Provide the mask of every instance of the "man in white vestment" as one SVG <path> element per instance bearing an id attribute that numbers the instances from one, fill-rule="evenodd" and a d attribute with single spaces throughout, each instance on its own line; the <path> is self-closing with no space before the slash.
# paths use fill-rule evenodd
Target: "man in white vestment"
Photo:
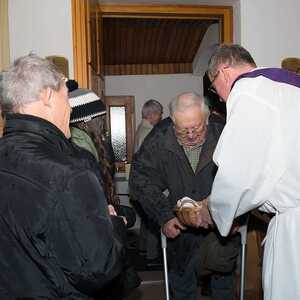
<path id="1" fill-rule="evenodd" d="M 300 75 L 281 69 L 275 68 L 257 69 L 254 61 L 248 51 L 238 45 L 220 45 L 212 56 L 209 63 L 208 73 L 214 89 L 227 106 L 227 122 L 219 140 L 213 158 L 218 167 L 211 194 L 206 202 L 214 222 L 223 236 L 229 235 L 235 218 L 255 208 L 275 214 L 270 223 L 264 245 L 263 279 L 264 299 L 269 300 L 300 299 L 300 238 L 299 234 L 300 222 Z M 200 213 L 198 222 L 201 227 L 205 222 L 205 208 Z"/>

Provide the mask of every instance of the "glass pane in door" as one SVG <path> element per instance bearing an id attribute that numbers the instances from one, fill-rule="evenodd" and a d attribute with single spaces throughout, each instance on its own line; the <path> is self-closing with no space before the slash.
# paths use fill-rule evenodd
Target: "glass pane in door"
<path id="1" fill-rule="evenodd" d="M 111 139 L 116 161 L 126 161 L 127 157 L 126 144 L 126 113 L 125 106 L 111 106 L 110 108 L 110 112 L 111 134 Z"/>

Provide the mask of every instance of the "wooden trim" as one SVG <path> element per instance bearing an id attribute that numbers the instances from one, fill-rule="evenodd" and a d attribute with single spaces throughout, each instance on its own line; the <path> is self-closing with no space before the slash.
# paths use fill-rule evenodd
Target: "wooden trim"
<path id="1" fill-rule="evenodd" d="M 104 15 L 115 14 L 166 14 L 170 15 L 172 14 L 183 15 L 188 14 L 193 15 L 197 15 L 197 14 L 201 15 L 205 14 L 210 15 L 224 15 L 228 9 L 232 10 L 232 6 L 217 6 L 195 5 L 155 5 L 157 4 L 150 5 L 128 4 L 99 4 L 99 8 Z"/>
<path id="2" fill-rule="evenodd" d="M 192 63 L 176 63 L 172 64 L 145 64 L 111 65 L 105 65 L 104 68 L 105 73 L 107 76 L 120 75 L 126 75 L 130 74 L 130 75 L 153 74 L 163 74 L 186 73 L 192 73 Z"/>
<path id="3" fill-rule="evenodd" d="M 222 35 L 223 33 L 223 37 L 221 40 L 222 42 L 227 43 L 232 43 L 233 41 L 233 11 L 231 6 L 230 9 L 228 9 L 224 11 L 222 27 L 223 29 Z"/>
<path id="4" fill-rule="evenodd" d="M 101 50 L 102 42 L 100 39 L 100 31 L 102 28 L 101 24 L 100 26 L 101 20 L 101 16 L 99 11 L 97 9 L 96 14 L 96 42 L 97 40 L 96 47 L 96 52 L 98 57 L 97 62 L 97 68 L 96 70 L 97 74 L 100 74 L 100 68 L 102 56 Z"/>
<path id="5" fill-rule="evenodd" d="M 163 14 L 157 15 L 153 14 L 141 15 L 133 14 L 135 15 L 129 14 L 120 15 L 116 14 L 112 15 L 111 14 L 107 14 L 103 16 L 104 20 L 106 18 L 116 18 L 120 19 L 124 18 L 129 19 L 129 18 L 134 19 L 170 19 L 179 20 L 177 19 L 184 20 L 219 20 L 221 16 L 201 15 L 171 15 Z"/>
<path id="6" fill-rule="evenodd" d="M 78 81 L 79 86 L 83 88 L 88 88 L 89 84 L 88 83 L 88 67 L 86 63 L 88 61 L 87 44 L 88 40 L 87 29 L 87 8 L 88 4 L 86 0 L 72 0 L 71 5 L 72 3 L 72 25 L 73 47 L 74 74 L 74 79 Z"/>
<path id="7" fill-rule="evenodd" d="M 103 20 L 101 12 L 98 9 L 97 11 L 97 43 L 98 61 L 98 68 L 97 72 L 100 77 L 104 80 L 104 71 L 103 52 Z"/>
<path id="8" fill-rule="evenodd" d="M 87 45 L 91 45 L 91 14 L 90 7 L 91 6 L 87 5 L 86 10 L 86 19 L 87 29 L 86 27 L 87 35 Z M 92 58 L 91 47 L 88 46 L 87 49 L 87 61 L 90 66 L 92 62 Z"/>

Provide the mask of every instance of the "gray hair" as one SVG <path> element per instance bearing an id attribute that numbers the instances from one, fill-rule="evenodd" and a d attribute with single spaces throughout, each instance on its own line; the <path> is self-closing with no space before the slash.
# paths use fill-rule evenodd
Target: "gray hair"
<path id="1" fill-rule="evenodd" d="M 17 112 L 20 106 L 39 100 L 40 94 L 44 89 L 49 88 L 55 91 L 59 91 L 64 81 L 64 77 L 53 63 L 34 54 L 30 54 L 19 58 L 5 71 L 3 71 L 0 77 L 0 104 L 2 109 L 2 113 L 4 114 L 12 112 Z"/>
<path id="2" fill-rule="evenodd" d="M 232 67 L 246 65 L 250 65 L 256 68 L 256 64 L 250 53 L 246 49 L 241 46 L 237 44 L 221 44 L 215 51 L 211 57 L 208 64 L 208 76 L 213 77 L 216 75 L 218 67 L 222 64 L 225 64 Z"/>
<path id="3" fill-rule="evenodd" d="M 202 113 L 207 117 L 209 116 L 210 112 L 210 111 L 205 98 L 193 92 L 189 92 L 191 93 L 184 93 L 179 95 L 170 101 L 169 106 L 170 115 L 174 122 L 174 114 L 178 111 L 184 112 L 187 109 L 193 106 L 197 106 L 200 107 Z"/>
<path id="4" fill-rule="evenodd" d="M 146 101 L 143 106 L 142 111 L 142 118 L 147 118 L 150 114 L 155 113 L 163 114 L 163 107 L 160 102 L 156 101 L 158 100 L 151 99 L 147 101 Z"/>

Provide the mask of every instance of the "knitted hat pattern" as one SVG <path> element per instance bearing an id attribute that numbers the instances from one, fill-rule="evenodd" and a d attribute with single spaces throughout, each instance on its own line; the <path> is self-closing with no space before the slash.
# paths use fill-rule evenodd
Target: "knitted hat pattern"
<path id="1" fill-rule="evenodd" d="M 78 88 L 68 94 L 69 96 L 69 103 L 72 109 L 70 120 L 71 124 L 75 123 L 82 122 L 82 121 L 87 122 L 94 118 L 106 113 L 106 108 L 104 104 L 101 100 L 93 91 L 86 89 Z"/>

